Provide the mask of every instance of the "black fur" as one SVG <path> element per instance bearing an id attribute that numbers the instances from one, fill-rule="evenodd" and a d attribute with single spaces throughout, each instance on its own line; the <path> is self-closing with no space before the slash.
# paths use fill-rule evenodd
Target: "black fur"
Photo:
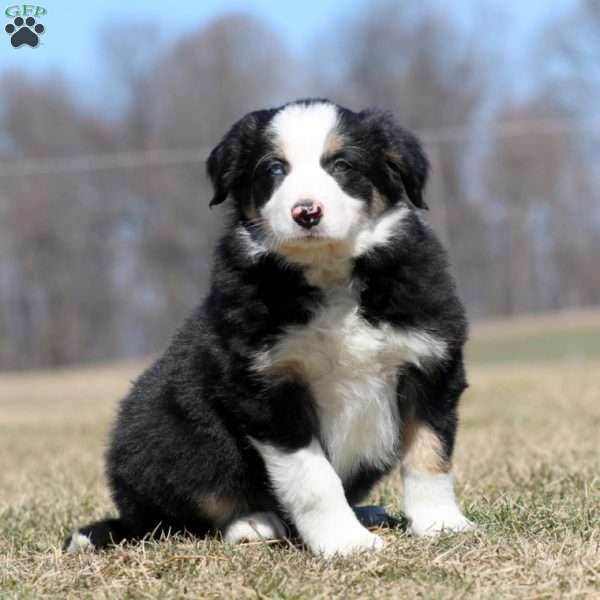
<path id="1" fill-rule="evenodd" d="M 207 494 L 228 507 L 228 519 L 242 512 L 281 511 L 269 483 L 263 462 L 247 436 L 290 450 L 301 448 L 319 435 L 319 421 L 308 385 L 296 375 L 275 381 L 265 381 L 252 370 L 252 353 L 273 343 L 287 326 L 307 324 L 324 297 L 323 290 L 308 284 L 302 269 L 269 254 L 254 260 L 241 245 L 235 229 L 251 220 L 251 212 L 278 184 L 271 175 L 254 170 L 261 157 L 271 148 L 266 126 L 278 109 L 257 111 L 238 121 L 210 155 L 207 167 L 215 192 L 211 205 L 222 203 L 231 195 L 233 208 L 226 230 L 216 249 L 210 292 L 205 300 L 184 323 L 163 355 L 139 378 L 121 405 L 107 456 L 107 476 L 120 517 L 81 528 L 97 548 L 158 532 L 187 532 L 198 536 L 220 532 L 227 519 L 216 519 L 202 508 Z M 438 336 L 449 345 L 448 359 L 418 367 L 400 368 L 397 397 L 402 410 L 427 423 L 442 437 L 448 459 L 452 452 L 456 427 L 456 407 L 465 383 L 462 355 L 466 334 L 465 315 L 448 272 L 445 251 L 415 211 L 403 224 L 402 239 L 356 259 L 351 276 L 362 284 L 361 309 L 363 317 L 375 326 L 384 322 L 400 327 L 418 327 Z M 348 161 L 356 172 L 348 173 L 343 163 L 334 175 L 342 186 L 370 201 L 376 189 L 390 206 L 403 202 L 413 208 L 424 208 L 423 191 L 429 166 L 416 138 L 399 128 L 388 114 L 372 111 L 356 113 L 340 108 L 340 130 L 353 148 L 334 157 Z M 343 483 L 349 502 L 358 502 L 389 469 L 366 466 Z"/>

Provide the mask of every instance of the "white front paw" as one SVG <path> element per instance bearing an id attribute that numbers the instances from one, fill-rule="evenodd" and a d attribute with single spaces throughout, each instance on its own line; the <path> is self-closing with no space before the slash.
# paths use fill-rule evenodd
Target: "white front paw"
<path id="1" fill-rule="evenodd" d="M 352 554 L 363 552 L 371 552 L 381 550 L 385 545 L 383 540 L 357 523 L 351 527 L 344 529 L 337 529 L 326 527 L 317 535 L 307 542 L 312 552 L 320 555 L 326 558 L 330 558 L 336 556 L 348 556 Z"/>
<path id="2" fill-rule="evenodd" d="M 458 532 L 473 529 L 475 526 L 470 520 L 466 518 L 458 508 L 452 508 L 446 511 L 442 511 L 437 507 L 430 510 L 424 508 L 413 515 L 409 515 L 409 532 L 416 536 L 434 536 L 444 531 Z"/>

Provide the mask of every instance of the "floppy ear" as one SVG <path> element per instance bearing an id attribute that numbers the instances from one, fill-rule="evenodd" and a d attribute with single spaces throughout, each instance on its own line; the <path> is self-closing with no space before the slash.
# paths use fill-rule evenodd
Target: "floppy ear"
<path id="1" fill-rule="evenodd" d="M 270 111 L 262 110 L 250 113 L 235 123 L 217 146 L 211 152 L 207 160 L 207 173 L 214 188 L 214 195 L 210 203 L 210 207 L 222 203 L 241 181 L 247 170 L 252 150 L 256 144 L 258 128 Z"/>
<path id="2" fill-rule="evenodd" d="M 366 123 L 377 150 L 383 157 L 384 165 L 383 178 L 387 188 L 384 192 L 392 202 L 399 200 L 404 192 L 409 202 L 419 209 L 426 209 L 427 205 L 424 201 L 423 196 L 429 170 L 429 163 L 419 141 L 414 135 L 398 126 L 393 116 L 389 113 L 373 110 L 367 110 L 360 113 Z"/>

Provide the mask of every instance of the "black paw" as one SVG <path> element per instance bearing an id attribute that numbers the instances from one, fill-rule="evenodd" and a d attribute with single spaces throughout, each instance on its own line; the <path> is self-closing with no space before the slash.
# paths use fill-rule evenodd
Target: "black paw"
<path id="1" fill-rule="evenodd" d="M 34 17 L 29 17 L 25 20 L 21 17 L 16 17 L 13 22 L 6 25 L 5 30 L 7 34 L 11 35 L 11 45 L 16 48 L 24 45 L 28 45 L 31 47 L 36 47 L 39 43 L 39 35 L 44 33 L 45 29 L 43 25 L 39 23 L 37 25 Z"/>

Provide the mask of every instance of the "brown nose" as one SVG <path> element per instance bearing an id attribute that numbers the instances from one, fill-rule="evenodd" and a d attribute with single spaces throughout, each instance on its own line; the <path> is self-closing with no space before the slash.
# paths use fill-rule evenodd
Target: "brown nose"
<path id="1" fill-rule="evenodd" d="M 304 228 L 309 229 L 317 225 L 323 217 L 323 207 L 321 203 L 313 200 L 299 200 L 292 208 L 292 217 L 294 221 Z"/>

